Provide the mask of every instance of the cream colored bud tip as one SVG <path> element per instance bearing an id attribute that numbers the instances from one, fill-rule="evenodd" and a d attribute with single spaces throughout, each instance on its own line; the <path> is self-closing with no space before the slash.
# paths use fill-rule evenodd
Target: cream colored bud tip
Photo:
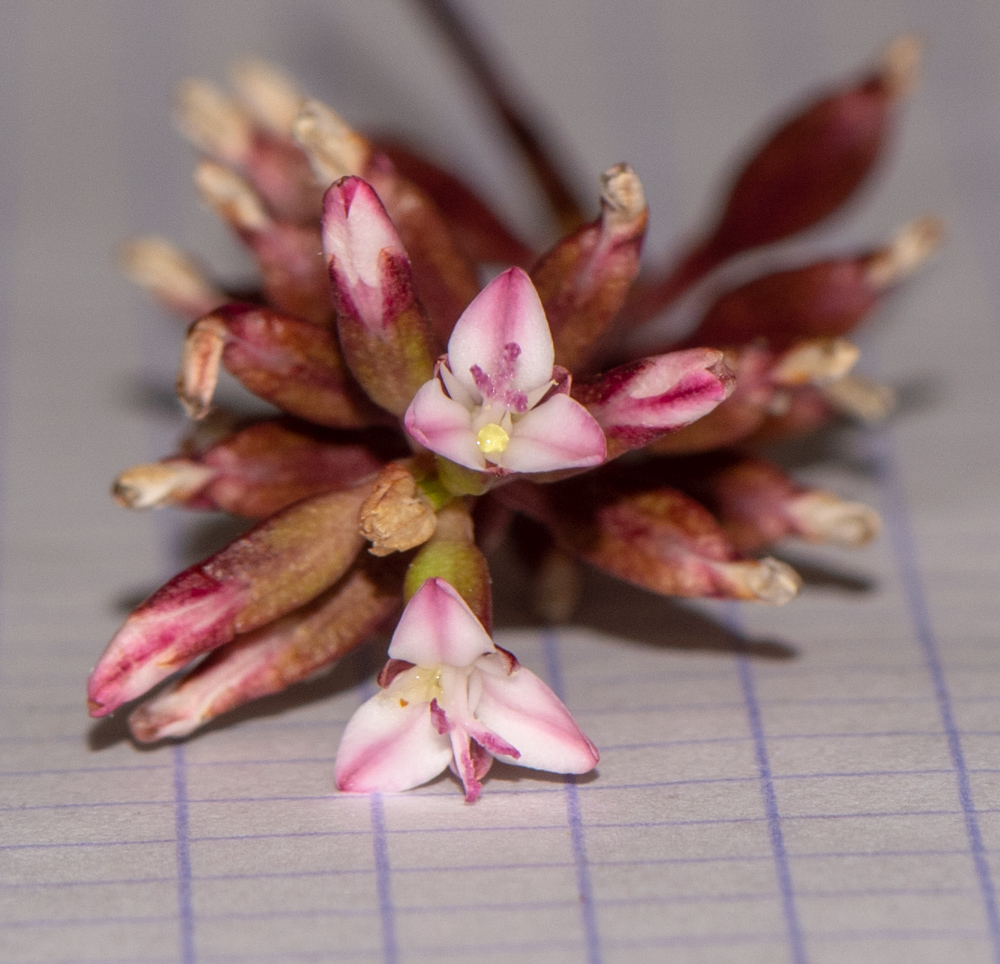
<path id="1" fill-rule="evenodd" d="M 229 169 L 213 161 L 203 160 L 196 167 L 194 175 L 195 183 L 204 200 L 222 216 L 240 228 L 251 231 L 262 231 L 271 224 L 271 219 L 258 195 L 244 179 Z"/>
<path id="2" fill-rule="evenodd" d="M 775 367 L 772 376 L 775 383 L 784 385 L 825 384 L 842 379 L 855 366 L 861 351 L 851 342 L 842 338 L 825 338 L 806 341 L 789 350 Z"/>
<path id="3" fill-rule="evenodd" d="M 872 541 L 881 531 L 881 520 L 877 512 L 865 503 L 846 501 L 828 492 L 810 492 L 795 500 L 788 508 L 802 536 L 813 541 L 833 543 L 852 548 L 860 547 Z"/>
<path id="4" fill-rule="evenodd" d="M 890 387 L 859 376 L 850 375 L 842 379 L 822 386 L 823 395 L 832 406 L 843 415 L 868 423 L 874 423 L 882 420 L 894 410 L 897 401 L 895 391 Z"/>
<path id="5" fill-rule="evenodd" d="M 290 77 L 274 65 L 261 58 L 247 57 L 234 61 L 229 68 L 230 81 L 241 101 L 256 119 L 275 132 L 286 136 L 291 134 L 293 123 L 300 112 L 305 99 L 300 89 Z"/>
<path id="6" fill-rule="evenodd" d="M 608 169 L 601 176 L 601 198 L 607 214 L 615 221 L 632 222 L 646 210 L 646 204 L 643 188 L 640 180 L 628 164 L 622 163 Z"/>
<path id="7" fill-rule="evenodd" d="M 771 557 L 765 557 L 751 564 L 746 573 L 745 585 L 757 601 L 773 605 L 785 605 L 797 595 L 801 586 L 801 577 L 787 564 Z"/>
<path id="8" fill-rule="evenodd" d="M 924 40 L 916 34 L 908 33 L 899 36 L 891 42 L 884 52 L 881 59 L 883 82 L 891 97 L 902 98 L 910 96 L 917 85 L 921 63 L 923 58 Z"/>
<path id="9" fill-rule="evenodd" d="M 946 234 L 944 222 L 939 217 L 927 215 L 916 219 L 905 225 L 888 245 L 872 257 L 868 266 L 868 278 L 875 287 L 884 287 L 897 282 L 911 274 L 939 249 L 943 242 Z"/>
<path id="10" fill-rule="evenodd" d="M 120 474 L 113 484 L 112 494 L 116 502 L 124 507 L 134 509 L 145 509 L 165 506 L 195 494 L 214 476 L 213 470 L 186 460 L 178 459 L 170 461 L 133 466 Z"/>
<path id="11" fill-rule="evenodd" d="M 333 110 L 317 100 L 307 100 L 292 125 L 293 136 L 307 154 L 318 178 L 326 183 L 344 176 L 361 174 L 366 164 L 370 149 L 366 140 L 356 132 Z"/>
<path id="12" fill-rule="evenodd" d="M 197 147 L 230 163 L 243 163 L 249 154 L 253 131 L 251 122 L 237 103 L 212 84 L 199 79 L 190 78 L 181 82 L 176 91 L 174 105 L 175 122 L 182 135 Z"/>
<path id="13" fill-rule="evenodd" d="M 187 302 L 221 300 L 223 296 L 192 261 L 181 251 L 167 240 L 154 236 L 145 236 L 132 239 L 119 247 L 118 256 L 119 264 L 128 278 L 148 291 L 172 301 Z"/>

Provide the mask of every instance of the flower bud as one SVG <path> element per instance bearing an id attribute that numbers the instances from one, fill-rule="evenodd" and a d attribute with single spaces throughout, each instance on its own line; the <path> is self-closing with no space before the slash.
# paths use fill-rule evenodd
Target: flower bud
<path id="1" fill-rule="evenodd" d="M 339 583 L 302 608 L 255 631 L 241 635 L 215 650 L 189 674 L 135 709 L 129 717 L 129 729 L 138 741 L 148 743 L 163 739 L 184 737 L 219 715 L 255 699 L 281 691 L 326 669 L 359 646 L 399 608 L 399 576 L 382 567 L 378 569 L 358 563 Z"/>
<path id="2" fill-rule="evenodd" d="M 310 601 L 343 575 L 363 544 L 357 529 L 357 514 L 371 486 L 361 486 L 349 491 L 320 496 L 295 504 L 262 523 L 213 556 L 177 575 L 133 612 L 108 647 L 91 675 L 88 691 L 92 716 L 103 716 L 151 688 L 198 655 L 226 643 L 237 634 L 249 632 L 276 619 Z"/>
<path id="3" fill-rule="evenodd" d="M 206 451 L 188 458 L 177 457 L 128 469 L 118 477 L 113 492 L 117 502 L 136 509 L 174 505 L 198 509 L 219 509 L 249 518 L 263 518 L 302 499 L 348 488 L 379 471 L 382 461 L 366 446 L 332 441 L 316 430 L 280 418 L 255 423 L 211 445 Z"/>
<path id="4" fill-rule="evenodd" d="M 196 167 L 195 180 L 203 199 L 228 223 L 254 254 L 260 271 L 266 300 L 277 309 L 321 325 L 330 323 L 332 319 L 326 268 L 322 257 L 319 231 L 315 228 L 275 220 L 268 213 L 262 200 L 243 178 L 217 163 L 205 160 Z"/>
<path id="5" fill-rule="evenodd" d="M 884 291 L 911 273 L 937 248 L 943 231 L 939 222 L 933 218 L 921 218 L 906 226 L 888 246 L 864 255 L 821 262 L 760 277 L 724 294 L 713 304 L 686 343 L 728 346 L 742 345 L 756 338 L 766 338 L 773 347 L 781 348 L 803 338 L 843 336 L 853 330 L 877 306 Z"/>
<path id="6" fill-rule="evenodd" d="M 191 328 L 186 339 L 177 386 L 178 395 L 192 419 L 206 416 L 217 382 L 220 364 L 255 394 L 294 415 L 321 425 L 337 427 L 359 427 L 377 422 L 383 417 L 350 380 L 333 333 L 324 328 L 265 307 L 230 304 L 198 320 Z"/>
<path id="7" fill-rule="evenodd" d="M 608 460 L 632 449 L 642 447 L 664 434 L 684 427 L 708 414 L 734 390 L 735 379 L 721 352 L 713 349 L 691 349 L 638 360 L 573 384 L 571 395 L 592 414 L 607 436 Z"/>
<path id="8" fill-rule="evenodd" d="M 432 502 L 421 490 L 413 476 L 403 464 L 391 463 L 382 469 L 375 481 L 372 492 L 361 508 L 360 517 L 360 532 L 371 544 L 369 551 L 377 557 L 410 549 L 423 544 L 433 535 L 437 524 L 437 519 Z"/>
<path id="9" fill-rule="evenodd" d="M 338 331 L 345 358 L 356 378 L 375 402 L 396 415 L 402 415 L 419 388 L 432 377 L 438 349 L 426 315 L 414 292 L 410 262 L 400 239 L 372 187 L 357 177 L 346 177 L 334 184 L 324 198 L 323 243 L 337 316 Z"/>
<path id="10" fill-rule="evenodd" d="M 574 371 L 592 357 L 597 341 L 621 309 L 629 289 L 639 270 L 639 260 L 648 218 L 648 212 L 641 183 L 628 164 L 619 164 L 602 174 L 601 215 L 597 221 L 582 227 L 562 240 L 541 258 L 530 273 L 544 306 L 553 335 L 556 363 Z"/>
<path id="11" fill-rule="evenodd" d="M 190 321 L 213 310 L 228 300 L 226 294 L 206 277 L 195 263 L 168 241 L 154 236 L 135 238 L 123 245 L 118 252 L 120 266 L 129 279 L 147 291 L 166 308 Z"/>

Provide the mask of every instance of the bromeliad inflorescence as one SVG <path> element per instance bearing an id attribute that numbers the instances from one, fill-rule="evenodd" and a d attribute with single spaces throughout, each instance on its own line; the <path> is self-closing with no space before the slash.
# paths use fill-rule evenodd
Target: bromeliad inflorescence
<path id="1" fill-rule="evenodd" d="M 859 352 L 844 337 L 938 245 L 941 227 L 930 217 L 913 222 L 885 247 L 765 275 L 721 294 L 689 335 L 638 358 L 623 348 L 632 329 L 667 311 L 697 283 L 731 258 L 809 227 L 840 207 L 862 182 L 883 150 L 899 99 L 912 87 L 919 47 L 904 36 L 868 76 L 805 106 L 763 143 L 737 177 L 714 225 L 668 270 L 639 275 L 647 211 L 640 179 L 623 163 L 601 175 L 600 216 L 586 224 L 535 141 L 520 139 L 567 234 L 541 255 L 531 250 L 456 176 L 396 145 L 370 141 L 267 64 L 245 61 L 234 70 L 235 97 L 197 80 L 183 85 L 177 107 L 179 127 L 205 155 L 196 168 L 197 188 L 252 252 L 260 271 L 259 289 L 236 299 L 166 241 L 146 238 L 127 246 L 125 269 L 164 305 L 190 321 L 177 390 L 193 419 L 207 415 L 222 368 L 281 411 L 119 476 L 114 496 L 132 508 L 172 505 L 225 511 L 261 521 L 231 545 L 175 577 L 131 614 L 93 671 L 89 686 L 91 714 L 101 717 L 136 699 L 129 726 L 140 742 L 180 737 L 235 706 L 287 687 L 331 665 L 399 617 L 377 694 L 359 709 L 344 733 L 336 768 L 337 785 L 346 791 L 401 790 L 424 783 L 451 765 L 473 801 L 493 758 L 561 773 L 586 773 L 599 754 L 546 685 L 491 641 L 490 577 L 482 547 L 527 516 L 542 558 L 584 561 L 656 593 L 785 603 L 800 587 L 793 569 L 760 553 L 787 535 L 859 546 L 877 534 L 878 518 L 871 508 L 795 483 L 782 469 L 752 452 L 755 444 L 817 428 L 841 414 L 874 419 L 892 407 L 889 390 L 849 374 Z M 572 599 L 547 600 L 547 611 L 566 610 Z"/>

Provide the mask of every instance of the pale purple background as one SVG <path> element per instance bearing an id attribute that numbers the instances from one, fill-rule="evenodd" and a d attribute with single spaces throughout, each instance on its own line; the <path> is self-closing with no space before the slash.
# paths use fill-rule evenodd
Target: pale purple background
<path id="1" fill-rule="evenodd" d="M 225 60 L 248 51 L 277 59 L 358 125 L 394 127 L 454 162 L 530 236 L 545 238 L 536 197 L 460 69 L 404 0 L 268 2 L 264 0 L 9 0 L 0 4 L 0 427 L 0 549 L 0 960 L 6 964 L 385 961 L 670 962 L 1000 962 L 1000 695 L 996 381 L 1000 304 L 1000 7 L 984 0 L 867 2 L 521 0 L 464 4 L 567 155 L 579 191 L 593 195 L 599 171 L 627 159 L 643 178 L 653 213 L 649 255 L 661 256 L 704 215 L 734 151 L 802 92 L 855 72 L 895 33 L 916 28 L 930 42 L 927 69 L 890 167 L 863 207 L 788 252 L 869 243 L 926 210 L 944 215 L 952 233 L 944 256 L 896 297 L 863 338 L 866 370 L 903 387 L 904 409 L 884 430 L 847 438 L 847 458 L 805 474 L 880 507 L 888 527 L 879 545 L 858 554 L 791 547 L 787 557 L 815 574 L 801 599 L 787 609 L 678 609 L 596 579 L 580 626 L 557 633 L 508 628 L 501 638 L 560 690 L 605 755 L 596 779 L 575 784 L 500 773 L 474 808 L 463 805 L 451 779 L 405 797 L 367 800 L 333 795 L 331 774 L 338 733 L 364 691 L 327 686 L 334 698 L 257 712 L 181 747 L 142 752 L 84 716 L 83 680 L 127 603 L 157 585 L 197 548 L 192 528 L 168 515 L 127 515 L 104 495 L 119 468 L 167 452 L 183 423 L 168 401 L 181 331 L 115 274 L 110 252 L 130 232 L 165 232 L 234 274 L 241 255 L 189 190 L 192 155 L 169 128 L 171 87 L 188 72 L 221 79 Z M 792 648 L 794 659 L 733 656 L 701 612 Z"/>

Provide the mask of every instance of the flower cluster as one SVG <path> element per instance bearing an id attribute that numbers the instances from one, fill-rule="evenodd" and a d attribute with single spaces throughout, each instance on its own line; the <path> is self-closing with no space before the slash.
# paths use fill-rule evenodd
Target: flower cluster
<path id="1" fill-rule="evenodd" d="M 376 695 L 359 709 L 342 735 L 336 783 L 344 791 L 403 790 L 426 782 L 451 766 L 474 801 L 493 759 L 561 773 L 587 773 L 599 756 L 552 690 L 491 640 L 490 577 L 484 551 L 528 517 L 535 565 L 569 567 L 584 562 L 657 593 L 786 603 L 800 583 L 791 567 L 763 553 L 786 536 L 860 546 L 880 525 L 873 509 L 800 484 L 753 450 L 761 442 L 809 431 L 845 414 L 870 421 L 891 407 L 889 390 L 850 374 L 859 352 L 845 337 L 936 247 L 941 230 L 934 218 L 915 220 L 883 247 L 766 274 L 716 296 L 691 334 L 637 357 L 627 349 L 630 331 L 661 315 L 729 259 L 806 229 L 838 209 L 867 177 L 889 136 L 898 103 L 912 86 L 919 46 L 904 36 L 869 74 L 806 105 L 763 142 L 737 176 L 715 222 L 670 268 L 639 273 L 647 210 L 641 182 L 625 163 L 601 175 L 598 218 L 587 222 L 558 183 L 541 182 L 567 233 L 541 254 L 524 243 L 457 177 L 402 147 L 366 138 L 267 64 L 244 61 L 233 71 L 235 94 L 189 80 L 178 94 L 177 124 L 202 152 L 195 178 L 199 192 L 247 246 L 259 267 L 260 287 L 237 298 L 168 242 L 139 238 L 123 252 L 127 273 L 189 323 L 177 391 L 193 420 L 206 417 L 223 368 L 281 414 L 190 438 L 178 455 L 126 470 L 115 483 L 115 498 L 132 508 L 172 505 L 227 511 L 258 522 L 234 543 L 176 576 L 132 613 L 100 659 L 88 683 L 91 714 L 100 717 L 138 699 L 128 723 L 140 742 L 180 737 L 231 708 L 287 687 L 333 664 L 398 619 Z M 541 613 L 564 618 L 572 609 L 571 581 L 534 601 Z"/>

